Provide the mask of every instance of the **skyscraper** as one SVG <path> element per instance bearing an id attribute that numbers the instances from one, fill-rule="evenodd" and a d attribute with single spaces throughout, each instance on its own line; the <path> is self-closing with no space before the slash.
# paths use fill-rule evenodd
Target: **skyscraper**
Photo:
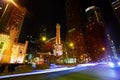
<path id="1" fill-rule="evenodd" d="M 104 21 L 100 8 L 99 8 L 95 6 L 91 6 L 89 7 L 85 10 L 86 12 L 88 23 L 87 21 L 86 30 L 86 37 L 85 37 L 87 52 L 89 53 L 92 60 L 92 61 L 96 61 L 100 60 L 105 59 L 105 55 L 106 57 L 105 52 L 106 47 L 105 42 L 106 42 L 105 35 L 105 27 L 104 23 L 105 25 Z"/>
<path id="2" fill-rule="evenodd" d="M 67 22 L 66 20 L 67 24 L 67 29 L 68 33 L 67 34 L 67 38 L 66 38 L 69 45 L 69 43 L 73 43 L 75 45 L 69 50 L 68 54 L 72 55 L 71 56 L 71 58 L 76 58 L 78 63 L 80 60 L 80 56 L 82 56 L 85 52 L 84 53 L 85 49 L 84 36 L 82 29 L 83 31 L 84 22 L 84 18 L 82 17 L 84 17 L 81 5 L 80 4 L 80 0 L 66 0 L 66 13 L 67 19 L 66 17 Z"/>
<path id="3" fill-rule="evenodd" d="M 116 16 L 119 22 L 120 25 L 120 0 L 109 0 L 112 6 Z"/>
<path id="4" fill-rule="evenodd" d="M 79 0 L 74 0 L 76 1 L 72 0 L 66 0 L 66 15 L 67 19 L 66 17 L 67 27 L 68 30 L 75 28 L 73 27 L 78 27 L 81 29 L 85 22 L 84 21 L 84 13 L 81 3 L 80 5 L 81 1 Z M 82 27 L 80 27 L 80 26 L 81 26 Z"/>
<path id="5" fill-rule="evenodd" d="M 10 34 L 10 31 L 15 28 L 16 28 L 17 32 L 15 39 L 15 41 L 18 41 L 19 36 L 21 29 L 24 18 L 25 17 L 26 9 L 21 6 L 17 4 L 17 6 L 16 6 L 13 4 L 9 2 L 10 3 L 4 3 L 4 6 L 3 3 L 1 3 L 2 9 L 1 13 L 2 15 L 0 19 L 0 32 L 4 32 L 8 34 Z"/>
<path id="6" fill-rule="evenodd" d="M 96 21 L 101 25 L 103 25 L 104 20 L 101 12 L 100 8 L 99 8 L 95 6 L 92 6 L 88 7 L 85 11 L 87 15 L 87 18 L 88 22 Z"/>
<path id="7" fill-rule="evenodd" d="M 1 0 L 0 3 L 1 10 L 0 11 L 1 16 L 0 17 L 0 42 L 2 46 L 0 50 L 0 54 L 1 54 L 0 56 L 1 60 L 0 58 L 0 63 L 13 63 L 18 62 L 19 64 L 20 60 L 22 64 L 23 63 L 25 58 L 25 54 L 27 50 L 28 41 L 27 40 L 25 44 L 18 43 L 18 40 L 22 25 L 22 23 L 24 19 L 26 11 L 26 9 L 22 7 L 18 4 L 13 1 L 10 0 L 10 2 L 7 2 L 7 0 L 5 1 L 6 0 Z M 3 1 L 5 2 L 2 2 Z"/>

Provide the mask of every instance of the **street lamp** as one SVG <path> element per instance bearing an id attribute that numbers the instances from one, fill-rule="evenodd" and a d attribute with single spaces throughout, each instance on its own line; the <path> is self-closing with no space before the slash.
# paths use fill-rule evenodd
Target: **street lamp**
<path id="1" fill-rule="evenodd" d="M 13 1 L 15 0 L 8 0 L 6 1 L 11 3 L 18 8 L 18 5 Z"/>
<path id="2" fill-rule="evenodd" d="M 69 44 L 70 49 L 71 47 L 71 52 L 69 53 L 73 56 L 71 56 L 72 58 L 72 62 L 75 63 L 76 63 L 75 52 L 74 48 L 74 44 L 75 43 L 71 42 Z"/>
<path id="3" fill-rule="evenodd" d="M 46 36 L 43 36 L 42 39 L 42 41 L 46 41 L 47 40 Z"/>
<path id="4" fill-rule="evenodd" d="M 47 40 L 46 36 L 42 36 L 41 39 L 41 51 L 44 52 L 45 52 L 45 41 Z"/>
<path id="5" fill-rule="evenodd" d="M 73 49 L 74 48 L 74 44 L 72 43 L 73 42 L 69 43 L 69 46 Z"/>
<path id="6" fill-rule="evenodd" d="M 106 48 L 102 47 L 102 51 L 105 51 L 105 49 Z"/>

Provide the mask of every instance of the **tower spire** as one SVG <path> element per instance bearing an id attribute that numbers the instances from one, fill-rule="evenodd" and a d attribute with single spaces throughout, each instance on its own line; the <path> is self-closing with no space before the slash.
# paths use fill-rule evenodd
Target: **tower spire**
<path id="1" fill-rule="evenodd" d="M 62 53 L 63 49 L 62 51 L 62 46 L 60 36 L 60 24 L 58 22 L 56 25 L 56 43 L 54 44 L 54 48 L 53 53 L 54 51 L 54 55 L 58 56 L 62 55 L 63 51 Z"/>
<path id="2" fill-rule="evenodd" d="M 58 22 L 56 25 L 56 44 L 61 44 L 60 33 L 60 24 Z"/>

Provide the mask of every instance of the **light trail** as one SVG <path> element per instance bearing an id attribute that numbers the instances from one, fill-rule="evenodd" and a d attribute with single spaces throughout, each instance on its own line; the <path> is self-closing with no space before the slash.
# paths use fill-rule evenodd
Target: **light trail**
<path id="1" fill-rule="evenodd" d="M 14 74 L 10 75 L 0 76 L 0 79 L 5 78 L 15 77 L 22 76 L 32 75 L 36 74 L 40 74 L 47 73 L 60 71 L 73 69 L 76 67 L 65 67 L 63 68 L 56 68 L 52 69 L 40 70 L 35 70 L 38 72 L 31 72 L 18 74 Z"/>
<path id="2" fill-rule="evenodd" d="M 96 63 L 89 63 L 87 64 L 80 64 L 76 66 L 72 67 L 67 67 L 59 68 L 55 68 L 42 70 L 36 70 L 32 72 L 22 73 L 18 74 L 14 74 L 10 75 L 0 76 L 0 79 L 5 78 L 15 77 L 22 76 L 32 75 L 39 74 L 47 73 L 54 72 L 62 71 L 67 70 L 71 70 L 79 67 L 83 67 L 94 66 L 98 64 Z"/>

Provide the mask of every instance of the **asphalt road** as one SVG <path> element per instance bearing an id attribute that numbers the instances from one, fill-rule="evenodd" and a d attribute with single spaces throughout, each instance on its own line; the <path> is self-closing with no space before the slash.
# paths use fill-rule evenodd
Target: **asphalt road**
<path id="1" fill-rule="evenodd" d="M 55 72 L 48 73 L 38 74 L 23 76 L 8 78 L 0 79 L 1 80 L 120 80 L 120 68 L 111 68 L 107 65 L 98 65 L 96 66 L 86 67 L 84 67 L 80 68 L 82 67 L 77 67 L 73 69 L 63 71 Z"/>

